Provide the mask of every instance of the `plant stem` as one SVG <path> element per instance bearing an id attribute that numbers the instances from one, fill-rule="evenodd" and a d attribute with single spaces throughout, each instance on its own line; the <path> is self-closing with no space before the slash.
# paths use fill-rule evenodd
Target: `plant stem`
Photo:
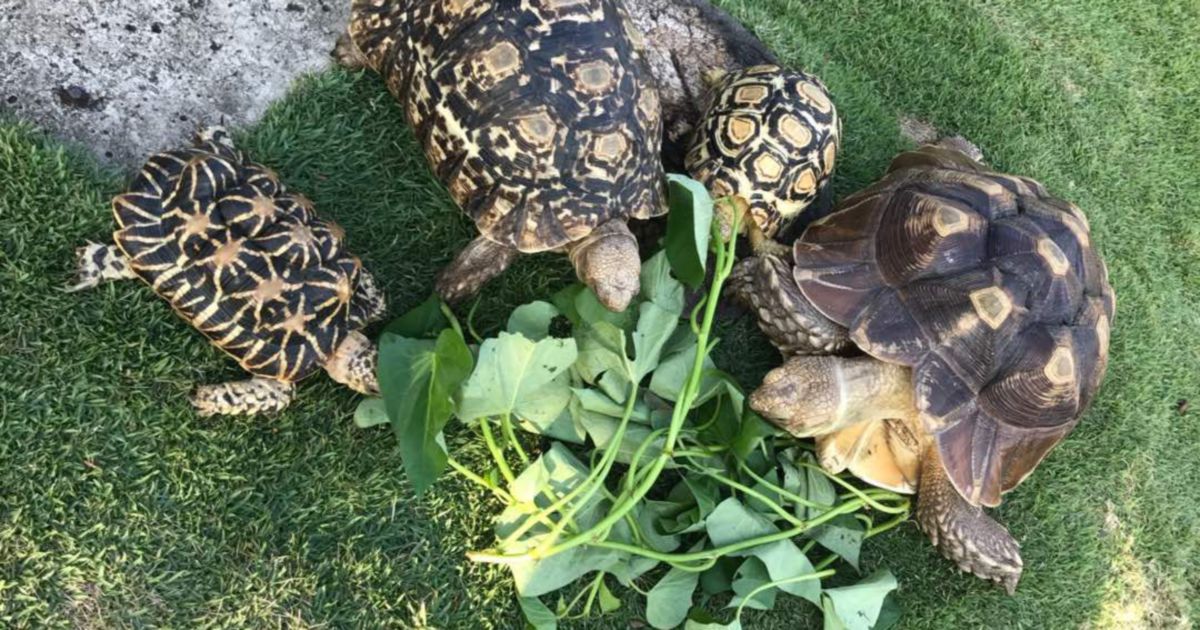
<path id="1" fill-rule="evenodd" d="M 469 480 L 490 491 L 494 494 L 507 505 L 516 503 L 514 497 L 501 488 L 497 488 L 482 477 L 475 473 L 452 457 L 448 457 L 447 462 L 454 470 Z"/>
<path id="2" fill-rule="evenodd" d="M 495 439 L 494 435 L 491 428 L 489 419 L 483 418 L 480 423 L 485 442 L 491 454 L 501 473 L 510 485 L 515 482 L 515 477 L 505 458 L 503 453 Z"/>
<path id="3" fill-rule="evenodd" d="M 505 413 L 501 420 L 501 426 L 504 432 L 506 438 L 513 446 L 523 466 L 528 467 L 530 463 L 530 459 L 514 430 L 511 413 Z"/>

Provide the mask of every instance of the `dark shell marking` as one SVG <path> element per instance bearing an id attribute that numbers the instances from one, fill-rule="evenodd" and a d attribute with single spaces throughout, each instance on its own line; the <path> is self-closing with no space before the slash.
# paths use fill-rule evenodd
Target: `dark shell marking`
<path id="1" fill-rule="evenodd" d="M 613 218 L 658 216 L 666 211 L 660 150 L 662 132 L 660 105 L 628 18 L 617 0 L 532 0 L 528 2 L 478 0 L 355 0 L 350 28 L 351 36 L 400 101 L 436 175 L 487 238 L 528 253 L 556 249 L 587 236 L 597 226 Z"/>
<path id="2" fill-rule="evenodd" d="M 1105 371 L 1115 302 L 1105 266 L 1091 245 L 1087 220 L 1077 207 L 1049 195 L 1040 184 L 1028 179 L 989 172 L 956 151 L 927 147 L 897 157 L 885 179 L 840 203 L 835 213 L 811 225 L 795 246 L 795 278 L 807 298 L 830 319 L 849 328 L 855 344 L 876 358 L 913 367 L 918 405 L 924 425 L 936 435 L 945 467 L 956 488 L 973 504 L 995 506 L 1003 493 L 1019 484 L 1072 428 L 1095 394 Z"/>
<path id="3" fill-rule="evenodd" d="M 717 196 L 739 195 L 748 203 L 752 218 L 766 236 L 772 236 L 784 225 L 800 216 L 818 196 L 833 172 L 840 140 L 840 121 L 826 89 L 819 79 L 803 72 L 787 71 L 775 66 L 758 66 L 725 75 L 711 89 L 709 105 L 686 158 L 687 170 Z"/>
<path id="4" fill-rule="evenodd" d="M 362 328 L 372 306 L 368 297 L 357 292 L 361 263 L 342 249 L 340 227 L 316 218 L 310 200 L 287 191 L 272 171 L 252 162 L 221 139 L 199 143 L 193 148 L 159 154 L 149 159 L 126 193 L 113 199 L 113 212 L 119 227 L 113 238 L 131 262 L 131 268 L 184 318 L 253 374 L 289 382 L 297 381 L 318 370 L 350 330 Z"/>

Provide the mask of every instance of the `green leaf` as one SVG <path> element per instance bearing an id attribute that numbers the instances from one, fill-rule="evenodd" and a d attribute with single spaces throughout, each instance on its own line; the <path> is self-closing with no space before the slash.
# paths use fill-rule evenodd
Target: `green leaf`
<path id="1" fill-rule="evenodd" d="M 601 580 L 599 584 L 599 591 L 598 598 L 602 613 L 607 614 L 620 609 L 621 605 L 621 601 L 611 593 L 605 581 Z"/>
<path id="2" fill-rule="evenodd" d="M 607 309 L 599 300 L 590 288 L 585 288 L 576 297 L 574 303 L 574 309 L 580 320 L 580 324 L 593 326 L 601 322 L 610 324 L 622 330 L 628 331 L 632 329 L 634 321 L 633 312 L 629 309 L 620 313 L 615 313 Z"/>
<path id="3" fill-rule="evenodd" d="M 553 421 L 545 422 L 544 418 L 528 419 L 518 419 L 517 426 L 523 431 L 574 444 L 585 444 L 587 434 L 582 424 L 576 420 L 576 415 L 569 407 L 558 415 Z"/>
<path id="4" fill-rule="evenodd" d="M 619 419 L 582 409 L 577 418 L 599 450 L 607 450 L 613 448 L 613 441 L 619 426 Z M 641 444 L 651 437 L 652 430 L 644 425 L 631 423 L 627 425 L 620 444 L 616 446 L 618 452 L 616 458 L 619 463 L 629 464 Z M 641 460 L 644 465 L 660 455 L 665 445 L 665 436 L 660 435 L 646 450 Z"/>
<path id="5" fill-rule="evenodd" d="M 778 528 L 767 518 L 746 508 L 738 499 L 731 497 L 721 502 L 706 519 L 706 528 L 714 547 L 721 547 L 778 532 Z"/>
<path id="6" fill-rule="evenodd" d="M 551 303 L 575 326 L 579 325 L 583 322 L 576 306 L 576 302 L 582 292 L 588 288 L 584 285 L 579 283 L 570 285 L 555 293 L 550 299 Z"/>
<path id="7" fill-rule="evenodd" d="M 732 588 L 736 596 L 729 602 L 728 607 L 736 607 L 745 602 L 745 607 L 761 610 L 769 610 L 774 607 L 776 594 L 779 589 L 772 587 L 766 588 L 751 595 L 756 589 L 772 582 L 771 578 L 766 567 L 761 560 L 756 557 L 751 557 L 746 560 L 737 571 L 732 584 Z"/>
<path id="8" fill-rule="evenodd" d="M 412 339 L 432 339 L 442 330 L 450 326 L 450 322 L 445 316 L 440 298 L 436 294 L 431 296 L 424 302 L 387 325 L 384 332 Z"/>
<path id="9" fill-rule="evenodd" d="M 385 404 L 382 398 L 367 398 L 362 400 L 356 409 L 354 420 L 357 427 L 365 429 L 389 423 Z"/>
<path id="10" fill-rule="evenodd" d="M 549 336 L 550 326 L 553 319 L 561 314 L 555 306 L 547 302 L 541 301 L 536 301 L 521 306 L 514 310 L 508 321 L 507 328 L 508 332 L 521 335 L 533 341 L 539 341 Z"/>
<path id="11" fill-rule="evenodd" d="M 660 529 L 659 522 L 667 516 L 680 510 L 678 505 L 667 502 L 651 500 L 647 500 L 635 507 L 632 514 L 649 548 L 655 551 L 666 553 L 674 551 L 679 548 L 681 542 L 678 536 L 666 533 Z"/>
<path id="12" fill-rule="evenodd" d="M 614 576 L 619 583 L 627 587 L 632 586 L 634 581 L 660 564 L 659 560 L 636 555 L 630 555 L 615 563 L 606 569 L 608 573 Z M 628 536 L 622 537 L 614 535 L 611 539 L 627 543 L 632 541 Z M 619 527 L 626 527 L 623 521 L 618 527 L 614 527 L 614 531 Z"/>
<path id="13" fill-rule="evenodd" d="M 691 346 L 682 351 L 667 355 L 654 372 L 649 387 L 651 391 L 665 400 L 673 402 L 677 401 L 686 381 L 690 376 L 695 360 L 697 348 L 693 339 Z M 715 365 L 710 357 L 704 357 L 699 394 L 692 408 L 697 408 L 712 399 L 720 390 L 723 381 L 717 374 Z"/>
<path id="14" fill-rule="evenodd" d="M 788 460 L 794 459 L 815 465 L 815 461 L 808 453 L 801 454 L 797 457 L 795 453 L 788 451 L 778 460 L 784 472 L 783 487 L 790 492 L 804 497 L 812 502 L 823 505 L 833 506 L 837 500 L 837 493 L 831 481 L 820 471 L 806 466 L 800 467 Z M 795 514 L 798 518 L 809 520 L 818 516 L 828 510 L 817 508 L 812 508 L 802 505 L 796 505 Z"/>
<path id="15" fill-rule="evenodd" d="M 693 477 L 684 475 L 683 480 L 700 510 L 701 518 L 707 518 L 717 506 L 716 500 L 719 496 L 719 488 L 716 481 L 706 476 Z"/>
<path id="16" fill-rule="evenodd" d="M 676 627 L 684 621 L 692 604 L 692 600 L 699 578 L 699 573 L 672 568 L 648 593 L 646 607 L 647 621 L 655 628 L 662 630 Z"/>
<path id="17" fill-rule="evenodd" d="M 744 460 L 756 449 L 761 445 L 764 439 L 778 433 L 777 429 L 754 412 L 747 409 L 742 417 L 741 427 L 737 437 L 734 441 L 732 451 L 739 459 Z"/>
<path id="18" fill-rule="evenodd" d="M 753 556 L 759 559 L 766 568 L 771 581 L 778 582 L 815 573 L 814 567 L 798 546 L 790 540 L 781 540 L 751 549 Z M 795 596 L 801 597 L 820 607 L 821 584 L 819 579 L 811 579 L 777 585 L 778 589 Z"/>
<path id="19" fill-rule="evenodd" d="M 578 356 L 575 341 L 571 339 L 544 339 L 535 343 L 519 335 L 501 332 L 499 337 L 485 340 L 480 348 L 478 365 L 464 386 L 458 416 L 465 421 L 511 414 L 515 417 L 538 424 L 554 422 L 567 407 L 571 397 L 567 371 Z"/>
<path id="20" fill-rule="evenodd" d="M 718 595 L 731 590 L 733 577 L 742 561 L 731 556 L 724 556 L 719 558 L 713 566 L 701 574 L 701 587 L 707 595 Z"/>
<path id="21" fill-rule="evenodd" d="M 694 607 L 689 613 L 688 618 L 684 626 L 684 630 L 741 630 L 742 627 L 739 619 L 735 618 L 727 624 L 719 621 L 702 608 Z"/>
<path id="22" fill-rule="evenodd" d="M 705 276 L 713 213 L 713 201 L 707 190 L 698 182 L 682 175 L 668 174 L 670 206 L 665 248 L 672 267 L 680 280 L 692 288 L 698 288 L 704 280 Z"/>
<path id="23" fill-rule="evenodd" d="M 896 600 L 896 592 L 892 591 L 885 599 L 882 605 L 876 622 L 873 627 L 873 630 L 888 630 L 897 624 L 902 614 L 902 610 Z"/>
<path id="24" fill-rule="evenodd" d="M 878 619 L 885 599 L 897 586 L 897 582 L 889 570 L 883 570 L 875 573 L 852 586 L 826 589 L 822 598 L 826 624 L 826 628 L 845 628 L 849 630 L 871 630 Z"/>
<path id="25" fill-rule="evenodd" d="M 575 337 L 578 345 L 579 356 L 576 367 L 581 377 L 590 384 L 596 384 L 604 373 L 613 373 L 623 378 L 625 383 L 633 383 L 633 364 L 627 359 L 625 333 L 619 328 L 607 322 L 599 322 L 589 326 L 583 326 L 577 329 Z"/>
<path id="26" fill-rule="evenodd" d="M 380 385 L 387 412 L 398 438 L 400 453 L 409 479 L 418 495 L 427 489 L 445 468 L 448 456 L 438 436 L 454 411 L 453 397 L 472 370 L 472 356 L 463 338 L 455 330 L 445 329 L 435 341 L 409 339 L 385 332 L 380 342 L 379 359 Z"/>
<path id="27" fill-rule="evenodd" d="M 655 303 L 667 311 L 682 315 L 685 302 L 685 295 L 684 286 L 672 276 L 668 259 L 664 252 L 660 252 L 652 257 L 643 264 L 640 278 L 642 299 Z"/>
<path id="28" fill-rule="evenodd" d="M 813 531 L 808 532 L 808 536 L 814 539 L 823 547 L 844 559 L 859 570 L 859 559 L 862 543 L 865 537 L 865 531 L 862 523 L 851 515 L 842 515 Z"/>
<path id="29" fill-rule="evenodd" d="M 639 306 L 639 319 L 633 336 L 635 355 L 633 381 L 640 383 L 645 376 L 658 368 L 663 349 L 679 324 L 679 313 L 670 311 L 654 302 L 646 301 Z"/>
<path id="30" fill-rule="evenodd" d="M 525 618 L 529 626 L 536 630 L 556 630 L 558 620 L 557 615 L 536 597 L 521 597 L 518 601 Z"/>
<path id="31" fill-rule="evenodd" d="M 497 520 L 496 533 L 499 538 L 506 538 L 519 527 L 536 511 L 549 505 L 556 497 L 567 494 L 586 479 L 589 470 L 561 443 L 554 443 L 546 453 L 524 470 L 509 487 L 517 503 L 507 507 Z M 619 552 L 590 546 L 580 546 L 543 559 L 526 559 L 509 564 L 519 594 L 524 597 L 537 597 L 564 587 L 593 571 L 607 571 L 628 556 Z M 540 545 L 549 534 L 545 525 L 539 523 L 517 542 L 504 548 L 505 553 L 520 554 Z M 575 519 L 579 526 L 585 528 L 595 524 L 600 519 L 607 502 L 594 495 L 587 503 L 581 505 Z"/>

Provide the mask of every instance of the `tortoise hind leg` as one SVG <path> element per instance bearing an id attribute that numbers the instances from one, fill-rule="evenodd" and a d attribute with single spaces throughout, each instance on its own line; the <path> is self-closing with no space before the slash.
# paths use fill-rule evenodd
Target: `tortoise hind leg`
<path id="1" fill-rule="evenodd" d="M 97 287 L 102 282 L 137 278 L 124 254 L 114 245 L 103 245 L 96 243 L 89 243 L 76 250 L 77 262 L 75 282 L 66 289 L 70 292 Z"/>
<path id="2" fill-rule="evenodd" d="M 386 296 L 373 275 L 365 269 L 360 269 L 357 287 L 352 301 L 355 312 L 360 313 L 364 324 L 369 324 L 382 320 L 387 314 Z"/>
<path id="3" fill-rule="evenodd" d="M 442 299 L 451 304 L 462 302 L 478 293 L 482 286 L 502 273 L 513 261 L 519 252 L 515 249 L 492 241 L 480 235 L 465 247 L 447 267 L 441 271 L 436 280 L 435 290 Z"/>
<path id="4" fill-rule="evenodd" d="M 224 415 L 250 415 L 281 411 L 289 405 L 294 397 L 295 389 L 293 384 L 262 377 L 256 377 L 249 380 L 202 386 L 198 387 L 191 397 L 190 402 L 201 416 Z"/>
<path id="5" fill-rule="evenodd" d="M 960 569 L 984 579 L 996 582 L 1010 594 L 1014 593 L 1021 576 L 1023 565 L 1018 543 L 1005 528 L 986 514 L 981 507 L 971 505 L 957 492 L 944 469 L 936 444 L 926 449 L 922 462 L 916 519 L 920 527 L 944 556 L 958 565 Z"/>

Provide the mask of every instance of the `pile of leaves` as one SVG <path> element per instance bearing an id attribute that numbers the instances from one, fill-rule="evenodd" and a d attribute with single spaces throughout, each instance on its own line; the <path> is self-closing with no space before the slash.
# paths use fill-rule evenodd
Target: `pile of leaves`
<path id="1" fill-rule="evenodd" d="M 655 628 L 740 628 L 744 609 L 771 610 L 780 594 L 804 598 L 823 610 L 827 628 L 863 629 L 890 625 L 897 615 L 887 596 L 897 585 L 891 573 L 882 570 L 846 586 L 825 587 L 839 560 L 857 569 L 861 541 L 907 519 L 908 499 L 881 489 L 859 489 L 845 479 L 825 473 L 804 443 L 781 435 L 747 406 L 744 391 L 710 359 L 717 300 L 734 264 L 734 246 L 713 230 L 713 202 L 695 181 L 673 177 L 671 214 L 664 250 L 643 264 L 640 297 L 625 313 L 609 313 L 586 286 L 578 285 L 514 310 L 504 330 L 473 345 L 452 312 L 434 298 L 390 325 L 380 340 L 381 399 L 364 401 L 356 417 L 360 426 L 392 425 L 407 475 L 417 492 L 424 492 L 449 468 L 485 488 L 496 498 L 495 546 L 469 554 L 473 561 L 504 564 L 511 570 L 522 610 L 534 629 L 555 628 L 559 620 L 612 612 L 622 604 L 609 588 L 613 582 L 646 597 L 645 619 Z M 485 444 L 494 462 L 489 470 L 472 470 L 449 454 L 441 432 L 453 418 Z M 696 303 L 688 310 L 685 283 L 698 290 Z M 734 610 L 717 618 L 710 613 L 718 603 Z"/>

